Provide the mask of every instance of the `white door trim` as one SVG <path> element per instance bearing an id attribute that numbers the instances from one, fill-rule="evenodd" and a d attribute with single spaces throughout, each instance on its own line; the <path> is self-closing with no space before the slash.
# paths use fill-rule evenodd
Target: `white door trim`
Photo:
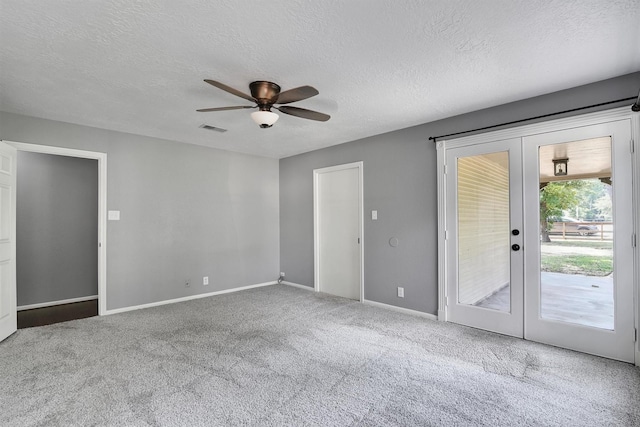
<path id="1" fill-rule="evenodd" d="M 319 274 L 320 270 L 319 265 L 319 217 L 318 194 L 319 175 L 325 173 L 357 168 L 358 169 L 359 193 L 359 234 L 360 238 L 359 251 L 359 260 L 360 264 L 359 268 L 360 284 L 360 302 L 364 301 L 364 259 L 363 206 L 363 161 L 322 168 L 313 170 L 313 207 L 314 229 L 314 290 L 319 293 Z"/>
<path id="2" fill-rule="evenodd" d="M 107 154 L 105 153 L 73 149 L 68 148 L 10 141 L 2 141 L 21 151 L 64 156 L 98 160 L 98 239 L 99 245 L 97 249 L 98 257 L 98 314 L 103 315 L 107 314 L 107 287 L 106 274 L 107 262 L 106 257 L 107 249 L 106 232 L 107 226 L 106 221 L 107 217 L 106 213 L 107 205 Z"/>
<path id="3" fill-rule="evenodd" d="M 636 239 L 634 270 L 635 296 L 635 311 L 636 347 L 635 362 L 636 366 L 640 367 L 640 194 L 640 112 L 631 112 L 632 132 L 632 166 L 633 172 L 632 186 L 634 197 L 633 203 L 634 207 L 634 211 L 633 215 L 635 219 L 634 230 L 635 241 Z"/>
<path id="4" fill-rule="evenodd" d="M 635 149 L 633 155 L 633 164 L 634 176 L 632 184 L 635 210 L 635 218 L 634 231 L 637 241 L 634 258 L 635 318 L 635 327 L 640 336 L 640 249 L 640 190 L 640 113 L 632 112 L 629 106 L 619 108 L 527 125 L 464 137 L 438 141 L 436 142 L 437 156 L 438 219 L 438 320 L 447 321 L 447 263 L 446 202 L 446 171 L 445 160 L 446 150 L 451 148 L 484 143 L 503 139 L 518 138 L 548 132 L 558 131 L 576 127 L 580 127 L 627 119 L 631 119 L 632 125 L 632 137 L 635 142 Z M 635 365 L 640 367 L 640 340 L 636 339 Z"/>

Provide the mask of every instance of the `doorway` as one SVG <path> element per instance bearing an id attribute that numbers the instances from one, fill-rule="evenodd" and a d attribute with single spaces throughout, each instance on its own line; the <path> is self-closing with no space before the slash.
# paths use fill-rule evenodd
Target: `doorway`
<path id="1" fill-rule="evenodd" d="M 445 215 L 446 279 L 445 317 L 448 321 L 628 362 L 634 362 L 633 251 L 630 243 L 633 236 L 632 174 L 629 141 L 631 137 L 631 120 L 619 120 L 538 133 L 515 138 L 454 145 L 443 150 L 446 211 Z M 589 205 L 578 201 L 588 194 L 594 195 Z"/>
<path id="2" fill-rule="evenodd" d="M 355 300 L 363 301 L 363 247 L 362 243 L 363 229 L 363 162 L 346 164 L 314 170 L 314 255 L 315 260 L 314 267 L 315 290 Z"/>
<path id="3" fill-rule="evenodd" d="M 22 151 L 98 160 L 98 245 L 96 254 L 98 259 L 98 315 L 106 314 L 107 305 L 106 284 L 106 206 L 107 184 L 107 155 L 104 153 L 49 146 L 9 141 L 2 141 L 1 146 L 7 149 L 7 161 L 3 161 L 2 167 L 9 165 L 15 165 L 16 151 Z M 13 274 L 4 274 L 0 281 L 0 304 L 2 308 L 2 316 L 3 320 L 0 326 L 0 337 L 5 338 L 16 331 L 17 321 L 15 261 L 15 256 L 11 260 Z M 11 190 L 13 201 L 12 205 L 4 204 L 6 209 L 11 208 L 10 221 L 6 221 L 11 227 L 5 234 L 14 238 L 1 240 L 11 246 L 8 253 L 16 254 L 15 237 L 15 191 Z M 15 177 L 15 168 L 12 166 L 11 171 L 13 177 Z"/>
<path id="4" fill-rule="evenodd" d="M 97 263 L 98 235 L 98 165 L 96 160 L 74 157 L 19 151 L 17 161 L 17 222 L 16 240 L 18 329 L 97 315 L 98 281 Z"/>

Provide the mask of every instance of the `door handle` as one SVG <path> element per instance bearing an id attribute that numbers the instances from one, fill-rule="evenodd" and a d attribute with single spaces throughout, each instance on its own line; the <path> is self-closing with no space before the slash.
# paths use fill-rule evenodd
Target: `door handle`
<path id="1" fill-rule="evenodd" d="M 512 233 L 512 235 L 516 236 L 520 234 L 520 231 L 517 229 L 513 229 L 511 233 Z"/>
<path id="2" fill-rule="evenodd" d="M 519 251 L 520 249 L 520 245 L 516 244 L 513 244 L 511 247 L 513 251 Z"/>

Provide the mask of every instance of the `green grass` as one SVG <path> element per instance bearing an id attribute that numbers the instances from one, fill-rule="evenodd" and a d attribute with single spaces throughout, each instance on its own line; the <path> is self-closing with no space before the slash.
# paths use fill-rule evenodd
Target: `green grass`
<path id="1" fill-rule="evenodd" d="M 568 274 L 580 274 L 594 276 L 605 276 L 611 274 L 613 267 L 613 259 L 609 256 L 577 255 L 573 254 L 569 255 L 560 255 L 542 254 L 542 258 L 541 267 L 542 271 L 553 272 Z"/>

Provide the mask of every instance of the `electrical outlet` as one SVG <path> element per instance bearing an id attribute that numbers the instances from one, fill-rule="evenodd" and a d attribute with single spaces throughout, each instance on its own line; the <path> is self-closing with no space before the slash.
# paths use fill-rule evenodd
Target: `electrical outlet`
<path id="1" fill-rule="evenodd" d="M 285 272 L 280 272 L 280 276 L 283 277 L 285 277 Z"/>
<path id="2" fill-rule="evenodd" d="M 404 298 L 404 288 L 402 287 L 398 287 L 397 290 L 397 296 L 401 298 Z"/>
<path id="3" fill-rule="evenodd" d="M 185 287 L 190 287 L 190 282 L 191 281 L 187 280 L 185 282 Z"/>
<path id="4" fill-rule="evenodd" d="M 203 285 L 209 285 L 209 278 L 208 276 L 204 276 L 203 279 Z"/>

